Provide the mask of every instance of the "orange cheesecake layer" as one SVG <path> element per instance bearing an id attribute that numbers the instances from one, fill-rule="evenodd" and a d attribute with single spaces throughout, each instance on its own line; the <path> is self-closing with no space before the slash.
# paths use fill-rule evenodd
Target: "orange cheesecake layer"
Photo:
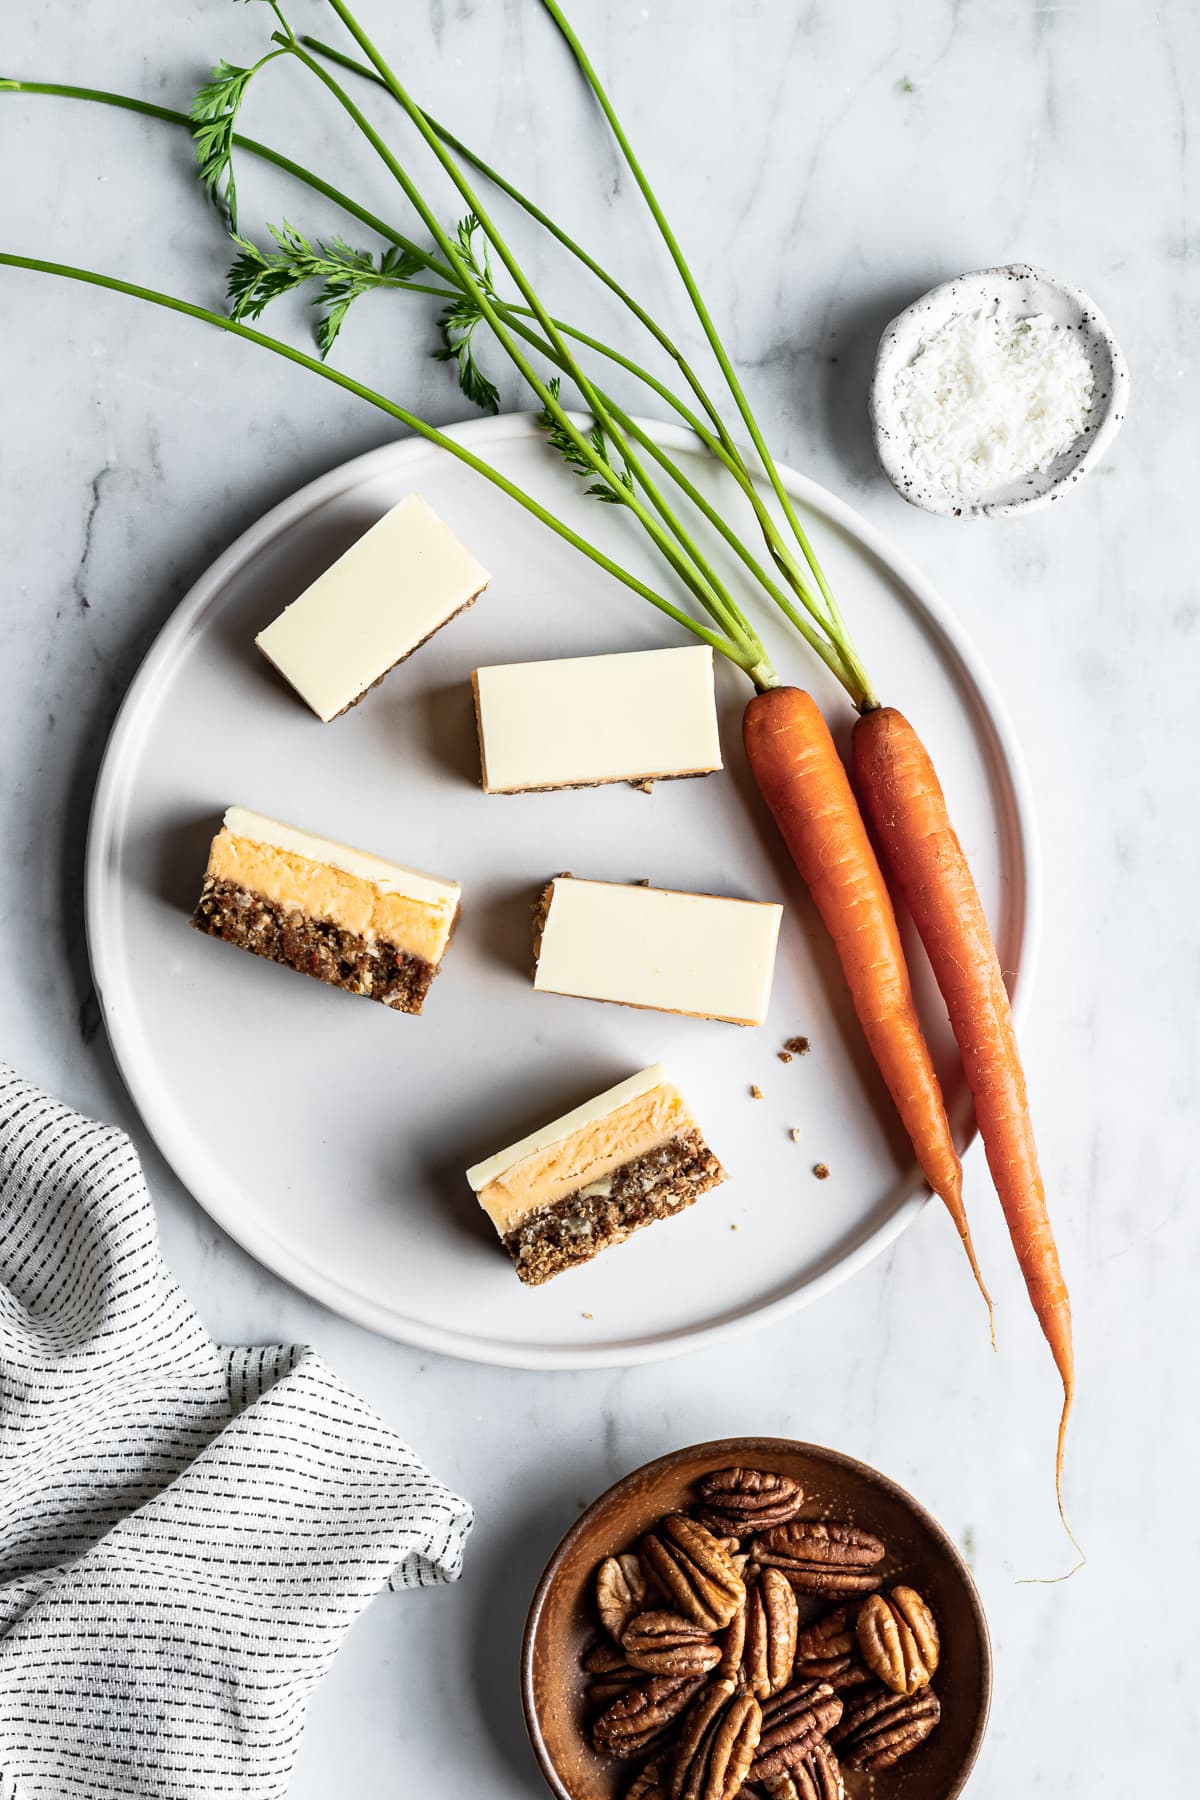
<path id="1" fill-rule="evenodd" d="M 685 1101 L 674 1087 L 665 1082 L 649 1089 L 611 1112 L 592 1119 L 575 1132 L 534 1152 L 511 1166 L 478 1191 L 478 1201 L 503 1236 L 528 1215 L 609 1176 L 619 1168 L 655 1148 L 695 1123 Z"/>
<path id="2" fill-rule="evenodd" d="M 369 941 L 380 940 L 435 965 L 440 961 L 448 942 L 457 909 L 450 901 L 421 901 L 399 893 L 382 891 L 375 883 L 359 875 L 272 845 L 253 841 L 223 828 L 211 843 L 207 875 L 240 886 L 285 909 L 298 911 L 310 918 L 326 920 Z"/>

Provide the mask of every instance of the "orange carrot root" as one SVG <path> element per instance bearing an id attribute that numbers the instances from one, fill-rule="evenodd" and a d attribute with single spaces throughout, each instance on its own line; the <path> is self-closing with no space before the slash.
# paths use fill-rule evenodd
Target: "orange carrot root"
<path id="1" fill-rule="evenodd" d="M 1074 1393 L 1074 1361 L 1069 1297 L 1049 1219 L 1007 989 L 981 901 L 964 853 L 949 820 L 944 796 L 928 755 L 910 724 L 894 708 L 879 708 L 860 717 L 853 732 L 853 766 L 856 785 L 885 863 L 913 917 L 944 999 L 959 1047 L 989 1165 L 1033 1307 L 1051 1349 L 1064 1389 L 1057 1441 L 1055 1479 L 1059 1511 L 1069 1536 L 1061 1492 L 1065 1436 Z"/>
<path id="2" fill-rule="evenodd" d="M 752 698 L 744 713 L 743 734 L 749 765 L 835 945 L 860 1023 L 931 1188 L 943 1200 L 957 1229 L 992 1320 L 992 1303 L 979 1269 L 962 1200 L 962 1172 L 948 1122 L 938 1079 L 917 1017 L 892 902 L 844 768 L 820 710 L 808 694 L 791 687 L 775 687 Z"/>

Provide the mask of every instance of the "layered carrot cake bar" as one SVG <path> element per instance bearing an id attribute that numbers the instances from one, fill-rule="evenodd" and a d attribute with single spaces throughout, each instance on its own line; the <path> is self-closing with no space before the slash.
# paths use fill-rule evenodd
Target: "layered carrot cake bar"
<path id="1" fill-rule="evenodd" d="M 590 881 L 564 875 L 548 884 L 535 914 L 535 989 L 749 1025 L 762 1024 L 769 1004 L 782 911 L 781 905 L 626 884 Z"/>
<path id="2" fill-rule="evenodd" d="M 715 702 L 712 649 L 703 645 L 480 667 L 472 675 L 485 793 L 498 794 L 703 775 L 722 768 Z"/>
<path id="3" fill-rule="evenodd" d="M 490 576 L 421 497 L 412 494 L 391 509 L 256 637 L 257 646 L 324 723 L 355 705 L 370 688 L 480 594 Z"/>
<path id="4" fill-rule="evenodd" d="M 449 941 L 459 908 L 460 886 L 282 823 L 235 805 L 226 812 L 222 829 L 212 841 L 202 892 L 191 923 L 201 931 L 326 982 L 404 1012 L 419 1013 Z"/>
<path id="5" fill-rule="evenodd" d="M 618 1243 L 642 1226 L 680 1211 L 725 1179 L 725 1171 L 706 1143 L 688 1105 L 659 1064 L 637 1074 L 467 1171 L 467 1178 L 512 1259 L 521 1282 L 534 1286 Z"/>

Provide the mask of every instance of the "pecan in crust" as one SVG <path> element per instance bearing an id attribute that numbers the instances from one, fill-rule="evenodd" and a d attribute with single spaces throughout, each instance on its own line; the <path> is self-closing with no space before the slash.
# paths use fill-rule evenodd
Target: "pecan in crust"
<path id="1" fill-rule="evenodd" d="M 200 898 L 190 922 L 195 929 L 343 990 L 365 996 L 400 1012 L 420 1013 L 438 967 L 381 939 L 369 939 L 333 923 L 283 906 L 229 880 L 206 874 Z"/>
<path id="2" fill-rule="evenodd" d="M 598 1252 L 618 1244 L 645 1225 L 678 1213 L 724 1179 L 725 1171 L 695 1128 L 688 1128 L 611 1172 L 605 1193 L 579 1189 L 525 1216 L 502 1240 L 522 1283 L 537 1286 L 564 1270 L 592 1259 Z"/>

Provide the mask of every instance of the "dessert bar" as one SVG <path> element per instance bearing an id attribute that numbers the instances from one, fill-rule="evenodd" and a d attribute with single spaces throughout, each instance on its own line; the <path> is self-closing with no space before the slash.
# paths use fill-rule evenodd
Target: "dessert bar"
<path id="1" fill-rule="evenodd" d="M 640 1227 L 680 1211 L 726 1178 L 722 1166 L 707 1145 L 687 1104 L 659 1064 L 637 1074 L 467 1171 L 467 1179 L 501 1238 L 523 1283 L 534 1286 L 618 1243 Z"/>
<path id="2" fill-rule="evenodd" d="M 484 791 L 492 794 L 652 780 L 709 773 L 722 767 L 715 703 L 712 650 L 704 645 L 500 665 L 477 669 L 473 676 Z"/>
<path id="3" fill-rule="evenodd" d="M 539 990 L 750 1025 L 762 1024 L 768 1010 L 782 907 L 774 904 L 559 876 L 546 887 L 535 919 L 535 987 Z"/>
<path id="4" fill-rule="evenodd" d="M 197 929 L 266 958 L 401 1011 L 419 1013 L 449 941 L 459 908 L 460 887 L 448 882 L 275 821 L 240 806 L 232 806 L 211 846 L 201 895 L 191 922 Z"/>
<path id="5" fill-rule="evenodd" d="M 488 583 L 489 575 L 420 496 L 410 495 L 390 510 L 255 638 L 257 646 L 324 723 L 344 712 L 445 623 L 472 602 Z"/>

